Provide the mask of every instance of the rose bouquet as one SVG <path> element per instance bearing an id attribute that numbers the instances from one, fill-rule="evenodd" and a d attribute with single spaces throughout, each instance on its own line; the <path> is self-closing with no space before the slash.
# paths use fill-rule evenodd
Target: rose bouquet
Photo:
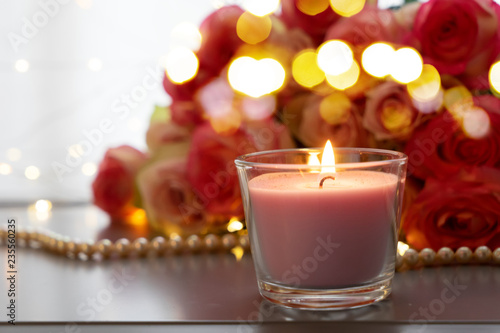
<path id="1" fill-rule="evenodd" d="M 307 0 L 282 0 L 280 13 L 257 16 L 237 6 L 222 7 L 207 17 L 199 28 L 202 38 L 200 48 L 191 54 L 196 61 L 195 74 L 180 80 L 167 70 L 163 86 L 173 102 L 166 108 L 156 110 L 146 137 L 149 150 L 145 154 L 127 146 L 110 149 L 105 156 L 93 185 L 95 203 L 117 220 L 139 208 L 144 209 L 150 224 L 162 232 L 185 234 L 224 230 L 231 219 L 243 219 L 243 209 L 234 161 L 237 156 L 254 151 L 298 147 L 321 147 L 328 138 L 337 146 L 358 146 L 397 149 L 409 155 L 409 173 L 402 218 L 402 237 L 415 248 L 500 246 L 500 102 L 498 98 L 497 67 L 500 51 L 500 6 L 490 0 L 431 0 L 425 3 L 411 3 L 397 9 L 383 10 L 369 3 L 359 11 L 345 13 L 330 6 L 329 1 Z M 369 58 L 369 48 L 375 45 L 393 50 L 411 50 L 420 57 L 420 68 L 416 76 L 408 80 L 399 76 L 405 70 L 419 67 L 389 57 Z M 343 71 L 331 72 L 321 62 L 320 48 L 330 41 L 342 41 L 348 48 L 349 56 L 334 57 L 333 66 L 348 59 L 348 65 Z M 385 66 L 390 68 L 386 73 L 373 73 Z"/>

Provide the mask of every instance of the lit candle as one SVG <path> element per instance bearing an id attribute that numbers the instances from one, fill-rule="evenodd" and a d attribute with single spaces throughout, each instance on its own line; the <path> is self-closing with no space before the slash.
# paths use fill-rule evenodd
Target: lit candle
<path id="1" fill-rule="evenodd" d="M 250 170 L 250 158 L 245 171 L 239 166 L 241 182 L 248 181 L 247 187 L 242 186 L 247 220 L 261 293 L 270 299 L 283 288 L 290 288 L 287 302 L 291 302 L 291 293 L 300 289 L 315 290 L 335 290 L 357 286 L 375 285 L 383 280 L 386 287 L 385 297 L 390 291 L 390 282 L 394 269 L 397 230 L 401 190 L 404 185 L 404 168 L 406 156 L 402 158 L 403 162 L 386 161 L 387 156 L 373 161 L 362 162 L 362 152 L 346 158 L 350 162 L 335 165 L 335 157 L 329 141 L 322 155 L 321 166 L 313 152 L 308 159 L 311 165 L 294 170 L 279 162 L 266 164 L 268 170 L 264 172 L 262 163 Z M 376 155 L 376 150 L 367 149 L 367 155 Z M 275 158 L 280 151 L 270 152 Z M 307 307 L 307 302 L 302 299 L 303 305 Z M 395 153 L 399 158 L 405 154 Z M 340 150 L 345 160 L 347 155 Z M 280 286 L 275 291 L 273 286 Z"/>

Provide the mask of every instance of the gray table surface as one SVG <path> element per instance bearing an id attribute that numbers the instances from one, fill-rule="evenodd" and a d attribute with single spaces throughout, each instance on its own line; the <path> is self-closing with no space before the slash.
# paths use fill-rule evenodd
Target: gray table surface
<path id="1" fill-rule="evenodd" d="M 97 262 L 74 260 L 29 248 L 20 248 L 17 253 L 17 326 L 8 325 L 5 310 L 0 311 L 0 332 L 157 332 L 165 330 L 183 332 L 262 332 L 275 331 L 302 332 L 308 330 L 316 331 L 385 332 L 500 332 L 500 266 L 452 266 L 422 269 L 397 273 L 394 280 L 393 292 L 387 300 L 364 308 L 342 311 L 304 311 L 281 308 L 263 300 L 258 293 L 251 254 L 246 254 L 240 260 L 228 253 L 138 258 Z M 55 207 L 47 221 L 39 221 L 24 207 L 4 207 L 0 209 L 0 225 L 5 225 L 8 218 L 15 217 L 19 226 L 38 226 L 81 239 L 138 234 L 125 228 L 110 229 L 107 216 L 88 204 L 68 207 Z M 6 281 L 0 284 L 0 308 L 5 309 L 8 302 Z M 0 264 L 6 272 L 6 247 L 0 247 Z"/>

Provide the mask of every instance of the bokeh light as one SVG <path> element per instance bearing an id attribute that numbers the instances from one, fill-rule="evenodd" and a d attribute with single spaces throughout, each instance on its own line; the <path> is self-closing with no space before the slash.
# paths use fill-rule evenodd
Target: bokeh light
<path id="1" fill-rule="evenodd" d="M 194 78 L 197 73 L 199 65 L 198 59 L 194 52 L 184 47 L 178 47 L 169 52 L 165 60 L 165 65 L 166 73 L 169 79 L 173 82 L 179 84 L 186 82 Z"/>
<path id="2" fill-rule="evenodd" d="M 457 121 L 461 122 L 463 118 L 464 113 L 468 110 L 474 108 L 474 104 L 473 100 L 472 95 L 468 89 L 464 86 L 455 86 L 445 91 L 443 101 L 445 107 L 453 116 Z"/>
<path id="3" fill-rule="evenodd" d="M 25 170 L 25 177 L 30 180 L 35 180 L 39 178 L 40 174 L 40 170 L 35 166 L 28 166 Z"/>
<path id="4" fill-rule="evenodd" d="M 434 100 L 438 95 L 441 89 L 441 80 L 440 75 L 438 71 L 434 66 L 428 64 L 424 64 L 420 77 L 413 81 L 407 84 L 407 88 L 408 92 L 413 99 L 419 101 L 423 102 L 430 101 Z"/>
<path id="5" fill-rule="evenodd" d="M 7 159 L 9 159 L 11 161 L 16 161 L 20 160 L 22 156 L 22 151 L 17 148 L 9 148 L 6 153 Z"/>
<path id="6" fill-rule="evenodd" d="M 349 118 L 352 106 L 351 101 L 343 92 L 336 92 L 322 99 L 319 107 L 321 116 L 329 125 L 335 125 L 340 124 L 344 122 Z"/>
<path id="7" fill-rule="evenodd" d="M 345 42 L 338 40 L 331 40 L 324 43 L 318 48 L 317 57 L 317 61 L 318 65 L 326 74 L 333 75 L 338 75 L 343 73 L 347 71 L 351 68 L 353 61 L 353 53 L 350 47 Z"/>
<path id="8" fill-rule="evenodd" d="M 37 200 L 34 207 L 37 212 L 44 213 L 50 212 L 52 208 L 52 204 L 51 201 L 47 200 Z"/>
<path id="9" fill-rule="evenodd" d="M 9 164 L 5 163 L 0 163 L 0 175 L 8 175 L 12 172 L 12 168 Z"/>
<path id="10" fill-rule="evenodd" d="M 387 130 L 391 132 L 398 133 L 405 132 L 405 130 L 408 130 L 412 122 L 412 118 L 413 114 L 411 106 L 403 103 L 398 104 L 394 105 L 389 104 L 383 107 L 382 111 L 380 115 L 380 119 L 382 124 Z"/>
<path id="11" fill-rule="evenodd" d="M 266 58 L 258 60 L 250 57 L 238 57 L 230 65 L 228 71 L 228 79 L 230 84 L 233 89 L 249 96 L 257 98 L 267 94 L 269 94 L 281 88 L 285 80 L 286 75 L 283 67 L 276 59 Z"/>
<path id="12" fill-rule="evenodd" d="M 244 12 L 239 18 L 237 22 L 236 28 L 237 34 L 241 40 L 249 44 L 256 44 L 265 40 L 269 35 L 271 31 L 272 27 L 272 23 L 271 19 L 267 16 L 257 16 L 252 14 L 248 12 Z"/>
<path id="13" fill-rule="evenodd" d="M 401 256 L 403 256 L 408 249 L 410 248 L 408 244 L 404 243 L 405 242 L 398 241 L 397 248 L 398 254 Z"/>
<path id="14" fill-rule="evenodd" d="M 83 164 L 81 170 L 83 174 L 87 176 L 91 176 L 95 174 L 97 170 L 97 166 L 96 164 L 91 162 L 88 162 Z"/>
<path id="15" fill-rule="evenodd" d="M 201 44 L 202 37 L 200 32 L 197 26 L 192 23 L 188 22 L 181 22 L 174 27 L 171 32 L 170 41 L 172 49 L 180 47 L 183 47 L 193 51 L 197 51 Z"/>
<path id="16" fill-rule="evenodd" d="M 101 60 L 98 58 L 92 57 L 94 58 L 90 58 L 87 63 L 87 67 L 92 71 L 97 72 L 101 70 L 103 66 L 102 60 Z"/>
<path id="17" fill-rule="evenodd" d="M 330 0 L 330 4 L 333 10 L 338 14 L 345 17 L 349 17 L 354 15 L 360 12 L 363 8 L 365 4 L 365 0 Z"/>
<path id="18" fill-rule="evenodd" d="M 297 0 L 296 5 L 299 10 L 305 14 L 312 16 L 316 15 L 323 12 L 327 9 L 328 9 L 330 5 L 330 1 L 328 0 Z"/>
<path id="19" fill-rule="evenodd" d="M 401 83 L 405 84 L 415 80 L 420 77 L 423 67 L 423 62 L 422 58 L 418 52 L 414 49 L 409 47 L 405 47 L 397 50 L 394 54 L 391 75 L 395 80 Z"/>
<path id="20" fill-rule="evenodd" d="M 489 133 L 490 129 L 490 120 L 488 115 L 486 111 L 481 108 L 477 107 L 472 108 L 467 110 L 463 115 L 463 119 L 462 128 L 465 134 L 469 137 L 475 139 L 480 139 L 485 137 Z"/>
<path id="21" fill-rule="evenodd" d="M 364 51 L 362 55 L 362 65 L 364 70 L 369 74 L 375 77 L 382 78 L 390 74 L 391 72 L 391 68 L 393 65 L 393 59 L 395 51 L 391 45 L 385 43 L 380 42 L 369 45 Z"/>
<path id="22" fill-rule="evenodd" d="M 353 86 L 358 80 L 360 74 L 360 70 L 359 66 L 356 61 L 353 61 L 351 68 L 345 72 L 339 75 L 326 75 L 326 79 L 329 84 L 333 87 L 339 90 L 344 90 L 348 88 Z"/>
<path id="23" fill-rule="evenodd" d="M 281 0 L 243 0 L 243 8 L 254 15 L 259 16 L 263 16 L 268 15 L 272 13 L 278 9 Z"/>
<path id="24" fill-rule="evenodd" d="M 494 93 L 499 94 L 500 94 L 500 61 L 498 61 L 492 65 L 489 72 L 489 80 L 490 86 Z"/>
<path id="25" fill-rule="evenodd" d="M 230 232 L 234 232 L 242 230 L 244 226 L 242 222 L 237 219 L 238 218 L 232 217 L 234 218 L 231 218 L 228 224 L 227 229 Z"/>
<path id="26" fill-rule="evenodd" d="M 19 59 L 15 62 L 14 66 L 15 70 L 21 73 L 24 73 L 28 71 L 30 67 L 30 63 L 27 60 L 23 59 Z"/>
<path id="27" fill-rule="evenodd" d="M 324 81 L 325 75 L 323 71 L 318 67 L 317 60 L 317 53 L 313 50 L 305 50 L 297 55 L 294 59 L 292 65 L 292 75 L 296 82 L 305 87 L 310 88 L 315 86 Z"/>

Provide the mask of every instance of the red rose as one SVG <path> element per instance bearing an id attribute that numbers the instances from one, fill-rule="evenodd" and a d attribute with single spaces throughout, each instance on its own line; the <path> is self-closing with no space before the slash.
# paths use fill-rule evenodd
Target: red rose
<path id="1" fill-rule="evenodd" d="M 140 172 L 137 178 L 137 183 L 149 221 L 157 229 L 164 229 L 167 233 L 174 232 L 178 233 L 182 230 L 186 230 L 192 232 L 199 232 L 201 228 L 205 225 L 205 218 L 202 204 L 193 191 L 190 184 L 186 179 L 186 175 L 187 163 L 185 158 L 175 158 L 171 159 L 162 159 L 145 166 Z"/>
<path id="2" fill-rule="evenodd" d="M 395 139 L 400 140 L 406 140 L 420 123 L 421 115 L 413 105 L 412 101 L 404 86 L 392 81 L 387 81 L 366 92 L 367 99 L 363 119 L 363 124 L 365 128 L 374 134 L 377 140 Z"/>
<path id="3" fill-rule="evenodd" d="M 500 167 L 500 116 L 498 112 L 500 103 L 494 96 L 483 96 L 473 99 L 476 106 L 484 109 L 487 113 L 490 125 L 489 131 L 483 138 L 475 139 L 466 135 L 460 123 L 448 112 L 444 112 L 416 130 L 406 146 L 405 151 L 409 157 L 408 172 L 423 180 L 429 177 L 443 179 L 457 173 L 462 169 L 466 169 L 476 166 Z"/>
<path id="4" fill-rule="evenodd" d="M 329 5 L 322 11 L 314 15 L 305 14 L 300 8 L 299 2 L 305 3 L 307 6 L 307 2 L 311 3 L 315 0 L 282 0 L 282 12 L 280 17 L 290 28 L 294 27 L 298 27 L 305 31 L 312 38 L 316 45 L 319 45 L 324 39 L 325 33 L 330 26 L 338 20 L 341 17 L 333 11 Z"/>
<path id="5" fill-rule="evenodd" d="M 435 66 L 441 74 L 461 74 L 467 71 L 469 75 L 479 74 L 488 69 L 497 54 L 500 46 L 498 19 L 499 6 L 491 0 L 432 0 L 422 4 L 417 14 L 414 29 L 415 38 L 419 41 L 422 55 L 425 61 Z"/>
<path id="6" fill-rule="evenodd" d="M 325 97 L 315 95 L 311 95 L 305 100 L 305 104 L 300 108 L 302 111 L 299 118 L 291 119 L 298 124 L 298 132 L 296 134 L 299 140 L 305 145 L 309 147 L 323 147 L 328 139 L 332 140 L 333 145 L 338 147 L 347 146 L 351 147 L 367 145 L 367 137 L 366 132 L 361 123 L 361 120 L 357 109 L 344 94 L 339 91 L 333 94 Z"/>
<path id="7" fill-rule="evenodd" d="M 444 180 L 428 179 L 423 190 L 409 208 L 403 222 L 403 229 L 408 243 L 415 248 L 420 249 L 427 247 L 437 250 L 445 246 L 454 249 L 465 245 L 473 249 L 484 244 L 494 249 L 500 245 L 500 170 L 482 168 L 476 170 L 465 178 L 450 180 Z"/>
<path id="8" fill-rule="evenodd" d="M 106 153 L 99 167 L 97 175 L 92 185 L 94 200 L 94 204 L 109 214 L 112 218 L 119 218 L 128 214 L 133 204 L 135 192 L 135 183 L 134 178 L 140 168 L 146 160 L 146 156 L 141 152 L 129 146 L 120 146 L 120 147 L 109 149 Z"/>
<path id="9" fill-rule="evenodd" d="M 326 33 L 325 40 L 338 39 L 344 40 L 354 45 L 367 45 L 377 41 L 383 41 L 395 43 L 401 40 L 404 30 L 396 20 L 392 11 L 378 9 L 376 6 L 366 5 L 361 12 L 350 17 L 345 17 L 341 19 L 335 24 L 330 27 Z"/>
<path id="10" fill-rule="evenodd" d="M 240 129 L 230 135 L 219 134 L 207 123 L 196 128 L 193 134 L 191 148 L 188 154 L 187 173 L 187 179 L 197 194 L 204 203 L 206 211 L 211 214 L 223 216 L 227 218 L 243 215 L 243 209 L 238 180 L 234 160 L 237 156 L 251 152 L 256 151 L 255 145 L 246 133 Z"/>
<path id="11" fill-rule="evenodd" d="M 237 21 L 244 11 L 239 6 L 225 6 L 214 12 L 204 19 L 200 26 L 200 31 L 202 36 L 202 40 L 200 48 L 197 53 L 200 63 L 200 67 L 208 71 L 213 76 L 218 76 L 220 72 L 227 64 L 237 50 L 244 42 L 238 37 L 236 29 Z"/>

